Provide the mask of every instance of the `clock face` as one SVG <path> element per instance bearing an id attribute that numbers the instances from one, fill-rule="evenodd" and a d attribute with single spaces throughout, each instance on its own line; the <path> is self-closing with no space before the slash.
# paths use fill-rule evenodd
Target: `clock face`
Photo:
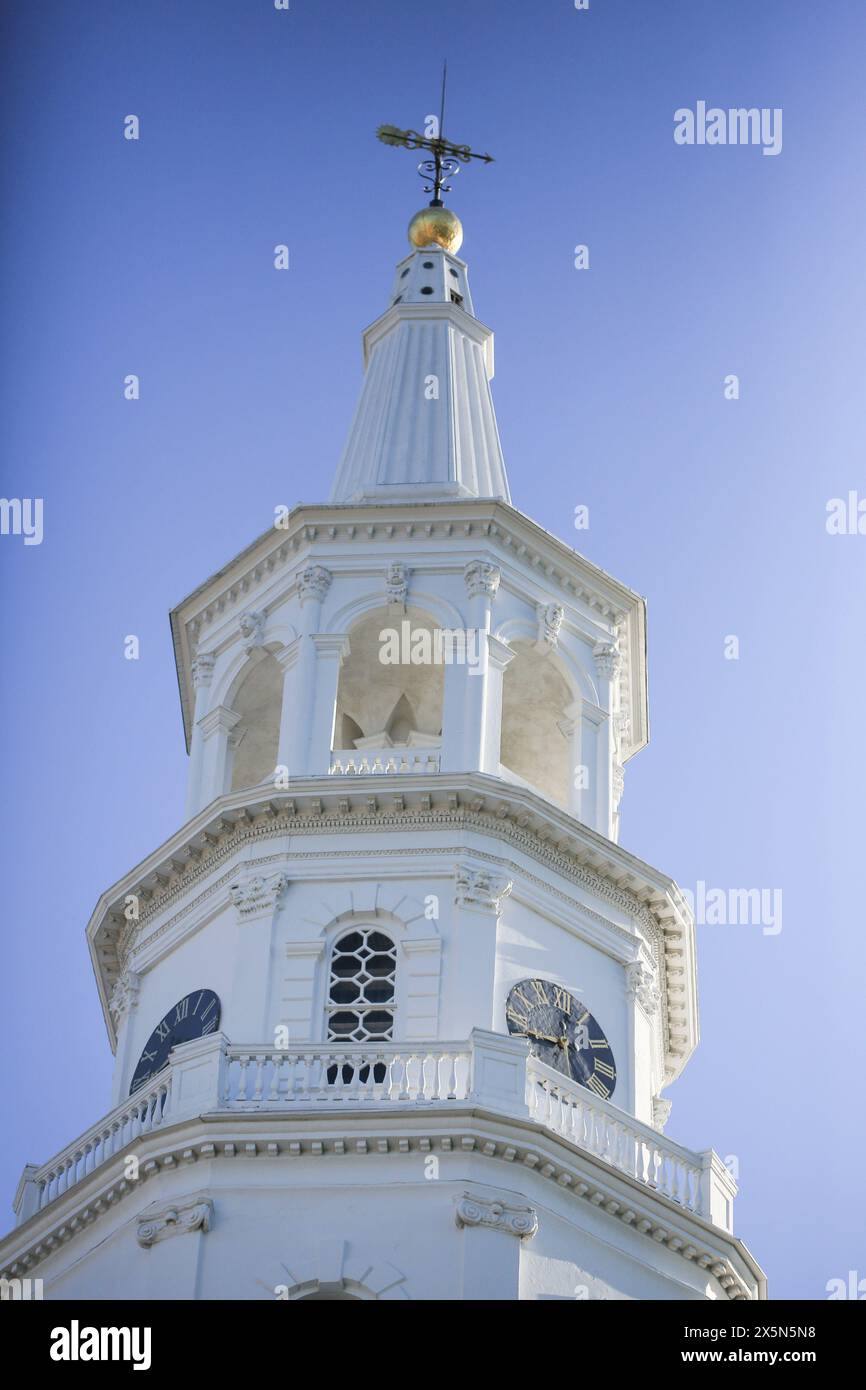
<path id="1" fill-rule="evenodd" d="M 168 1064 L 169 1053 L 174 1046 L 212 1033 L 218 1028 L 220 1019 L 220 1001 L 213 991 L 205 989 L 194 991 L 186 996 L 170 1009 L 151 1034 L 142 1052 L 130 1086 L 130 1094 L 137 1090 Z"/>
<path id="2" fill-rule="evenodd" d="M 506 1018 L 510 1033 L 529 1038 L 533 1054 L 546 1064 L 570 1077 L 604 1099 L 612 1097 L 616 1083 L 616 1067 L 611 1047 L 594 1017 L 563 985 L 540 979 L 524 979 L 511 989 L 506 1002 Z"/>

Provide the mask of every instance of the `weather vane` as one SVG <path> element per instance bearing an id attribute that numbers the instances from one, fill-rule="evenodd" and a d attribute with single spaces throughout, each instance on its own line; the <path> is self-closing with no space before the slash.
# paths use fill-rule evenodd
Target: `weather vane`
<path id="1" fill-rule="evenodd" d="M 462 241 L 462 228 L 456 215 L 445 208 L 440 194 L 451 191 L 451 185 L 447 181 L 460 172 L 461 164 L 467 164 L 474 159 L 486 163 L 494 162 L 492 155 L 475 153 L 468 145 L 460 145 L 445 139 L 444 128 L 447 63 L 443 64 L 441 102 L 437 134 L 432 136 L 390 125 L 381 125 L 376 132 L 378 139 L 388 145 L 427 151 L 431 157 L 423 159 L 418 166 L 418 173 L 425 182 L 425 191 L 433 194 L 428 208 L 441 211 L 438 216 L 427 212 L 417 214 L 410 225 L 409 234 L 410 241 L 417 246 L 437 243 L 449 250 L 456 251 Z"/>

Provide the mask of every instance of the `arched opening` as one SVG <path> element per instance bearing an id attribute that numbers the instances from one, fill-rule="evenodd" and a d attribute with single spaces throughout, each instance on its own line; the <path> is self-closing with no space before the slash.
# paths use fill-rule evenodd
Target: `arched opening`
<path id="1" fill-rule="evenodd" d="M 256 785 L 273 774 L 277 759 L 283 684 L 282 672 L 274 656 L 267 652 L 251 667 L 234 696 L 232 707 L 241 716 L 232 733 L 233 755 L 231 785 L 232 791 Z"/>
<path id="2" fill-rule="evenodd" d="M 394 610 L 384 607 L 360 619 L 349 631 L 350 654 L 344 659 L 340 672 L 335 725 L 335 747 L 339 749 L 436 748 L 441 742 L 444 689 L 444 661 L 436 661 L 437 647 L 432 637 L 437 625 L 424 613 L 411 607 L 394 617 Z"/>
<path id="3" fill-rule="evenodd" d="M 567 683 L 550 656 L 537 652 L 528 641 L 514 640 L 510 644 L 515 656 L 505 670 L 503 684 L 500 755 L 501 765 L 516 778 L 563 807 L 568 806 L 569 770 L 569 740 L 560 725 L 573 698 Z"/>

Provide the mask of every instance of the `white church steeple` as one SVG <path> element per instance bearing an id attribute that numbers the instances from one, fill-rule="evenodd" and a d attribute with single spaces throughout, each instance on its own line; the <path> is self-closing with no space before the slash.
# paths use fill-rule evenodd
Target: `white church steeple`
<path id="1" fill-rule="evenodd" d="M 388 308 L 364 335 L 366 379 L 329 504 L 296 507 L 196 589 L 170 615 L 190 761 L 187 812 L 165 841 L 101 895 L 86 931 L 115 1066 L 111 1108 L 57 1153 L 24 1168 L 15 1199 L 16 1229 L 0 1240 L 0 1281 L 37 1273 L 49 1298 L 437 1300 L 610 1299 L 752 1299 L 766 1296 L 765 1276 L 733 1232 L 734 1179 L 714 1150 L 692 1151 L 662 1133 L 671 1104 L 661 1093 L 681 1072 L 698 1040 L 695 933 L 691 906 L 675 882 L 618 844 L 624 765 L 647 741 L 645 600 L 511 507 L 490 391 L 493 334 L 475 318 L 457 218 L 438 200 L 448 160 L 474 158 L 467 147 L 384 127 L 386 142 L 432 152 L 434 201 L 409 224 L 413 250 L 398 266 Z"/>
<path id="2" fill-rule="evenodd" d="M 482 497 L 511 501 L 490 387 L 493 370 L 493 333 L 474 316 L 466 263 L 440 245 L 430 244 L 416 250 L 398 264 L 389 307 L 363 334 L 365 381 L 331 495 L 332 503 L 453 497 Z"/>

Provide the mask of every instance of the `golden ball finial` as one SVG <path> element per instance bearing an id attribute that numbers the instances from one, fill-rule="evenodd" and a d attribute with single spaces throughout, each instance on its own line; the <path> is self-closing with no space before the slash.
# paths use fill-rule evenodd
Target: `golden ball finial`
<path id="1" fill-rule="evenodd" d="M 437 207 L 429 206 L 416 213 L 409 224 L 408 239 L 413 246 L 420 248 L 434 244 L 438 245 L 448 252 L 455 253 L 459 250 L 463 240 L 463 230 L 461 222 L 454 212 L 443 206 Z"/>

